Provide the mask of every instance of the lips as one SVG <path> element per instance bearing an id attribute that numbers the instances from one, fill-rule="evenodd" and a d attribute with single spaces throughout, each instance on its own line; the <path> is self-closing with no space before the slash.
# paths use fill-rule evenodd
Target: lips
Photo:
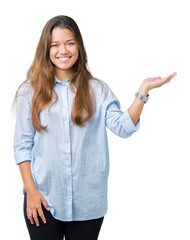
<path id="1" fill-rule="evenodd" d="M 67 56 L 63 57 L 57 57 L 57 58 L 61 63 L 65 63 L 69 61 L 71 58 L 71 56 Z"/>

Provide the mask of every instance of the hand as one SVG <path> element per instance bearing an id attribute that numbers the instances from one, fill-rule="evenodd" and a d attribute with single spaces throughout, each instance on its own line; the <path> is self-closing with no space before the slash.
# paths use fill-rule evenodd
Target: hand
<path id="1" fill-rule="evenodd" d="M 175 72 L 171 74 L 164 78 L 162 78 L 159 76 L 152 78 L 148 78 L 144 80 L 139 89 L 139 93 L 140 93 L 145 96 L 147 96 L 149 91 L 150 90 L 154 88 L 156 88 L 160 87 L 165 84 L 169 82 L 173 77 L 177 75 L 177 73 Z"/>
<path id="2" fill-rule="evenodd" d="M 46 209 L 47 210 L 49 211 L 49 209 L 48 205 L 46 201 L 40 192 L 36 189 L 35 190 L 29 191 L 27 191 L 27 214 L 29 221 L 30 219 L 31 224 L 34 224 L 34 220 L 37 226 L 39 226 L 39 221 L 37 216 L 37 212 L 38 213 L 44 223 L 46 223 L 46 221 L 42 208 L 42 203 Z"/>

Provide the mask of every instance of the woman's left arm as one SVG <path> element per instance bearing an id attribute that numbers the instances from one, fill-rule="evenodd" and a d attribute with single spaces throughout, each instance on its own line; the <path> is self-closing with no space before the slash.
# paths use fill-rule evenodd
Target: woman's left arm
<path id="1" fill-rule="evenodd" d="M 152 78 L 148 78 L 144 80 L 139 89 L 138 93 L 139 93 L 144 96 L 147 96 L 150 90 L 154 88 L 160 87 L 165 84 L 169 82 L 177 73 L 175 72 L 170 75 L 164 78 L 161 78 L 160 76 Z M 132 104 L 128 110 L 129 113 L 133 121 L 134 125 L 136 125 L 139 119 L 144 106 L 144 101 L 141 100 L 137 98 L 136 97 Z"/>

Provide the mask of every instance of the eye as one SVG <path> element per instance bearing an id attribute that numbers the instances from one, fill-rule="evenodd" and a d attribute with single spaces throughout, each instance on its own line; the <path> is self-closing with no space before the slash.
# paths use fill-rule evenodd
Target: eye
<path id="1" fill-rule="evenodd" d="M 52 44 L 54 45 L 51 45 L 51 47 L 58 47 L 60 45 L 56 44 Z"/>
<path id="2" fill-rule="evenodd" d="M 74 45 L 74 42 L 71 42 L 67 43 L 68 46 L 70 46 Z"/>

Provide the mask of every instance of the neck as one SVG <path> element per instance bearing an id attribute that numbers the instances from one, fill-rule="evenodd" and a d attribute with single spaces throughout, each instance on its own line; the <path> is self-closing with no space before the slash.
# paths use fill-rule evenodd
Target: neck
<path id="1" fill-rule="evenodd" d="M 62 71 L 58 69 L 56 69 L 55 74 L 58 79 L 62 82 L 66 79 L 70 78 L 71 76 L 72 75 L 70 71 Z"/>

